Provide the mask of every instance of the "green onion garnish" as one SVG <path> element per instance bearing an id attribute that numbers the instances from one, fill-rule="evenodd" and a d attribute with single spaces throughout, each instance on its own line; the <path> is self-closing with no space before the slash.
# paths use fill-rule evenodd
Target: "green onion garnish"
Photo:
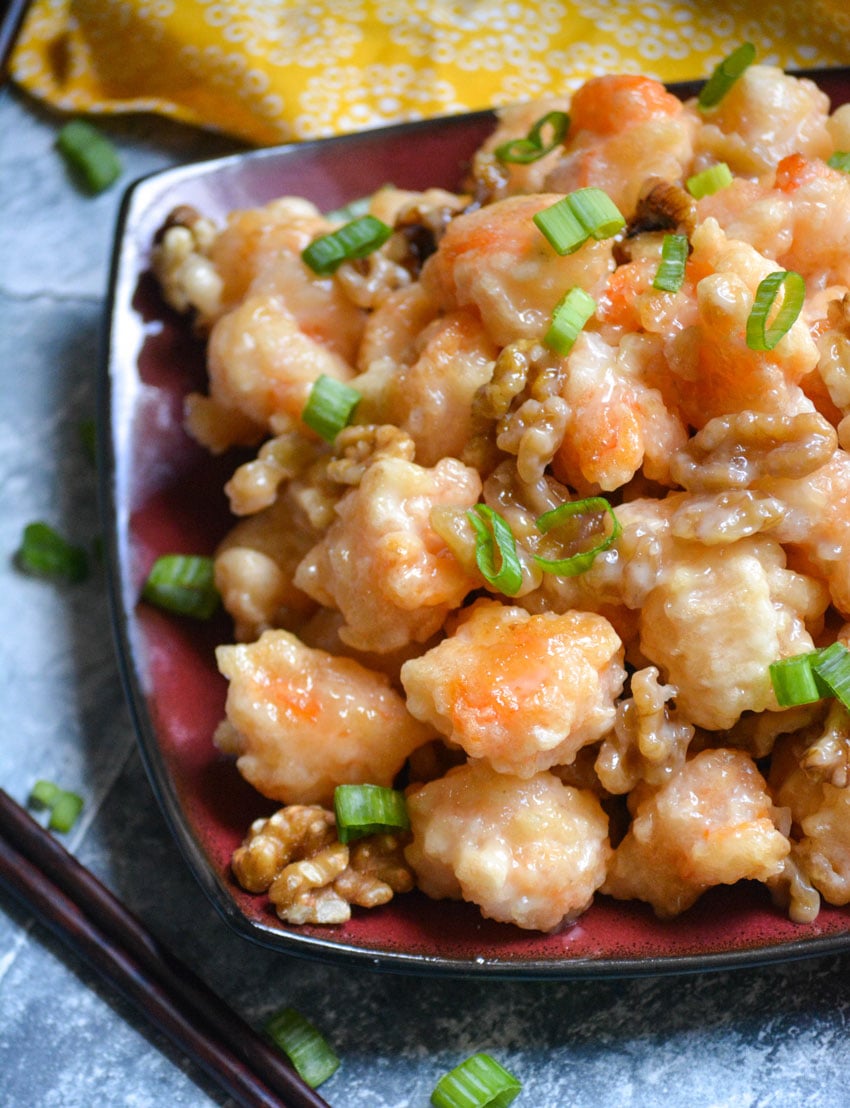
<path id="1" fill-rule="evenodd" d="M 710 77 L 704 85 L 698 97 L 698 106 L 702 109 L 713 107 L 719 103 L 746 69 L 755 61 L 756 49 L 752 43 L 745 42 L 718 64 Z"/>
<path id="2" fill-rule="evenodd" d="M 288 1007 L 277 1012 L 266 1021 L 264 1029 L 276 1046 L 285 1053 L 300 1076 L 310 1087 L 315 1088 L 330 1077 L 340 1065 L 340 1060 L 315 1026 L 295 1009 Z"/>
<path id="3" fill-rule="evenodd" d="M 511 140 L 496 147 L 494 151 L 496 158 L 505 163 L 530 164 L 550 152 L 563 141 L 569 127 L 570 120 L 569 115 L 561 111 L 553 110 L 541 117 L 532 127 L 525 138 Z M 551 133 L 548 141 L 544 141 L 542 133 L 545 128 Z"/>
<path id="4" fill-rule="evenodd" d="M 559 255 L 567 255 L 576 251 L 590 238 L 601 240 L 615 236 L 625 225 L 625 219 L 607 194 L 599 188 L 589 187 L 574 191 L 547 208 L 535 214 L 532 219 Z"/>
<path id="5" fill-rule="evenodd" d="M 84 805 L 83 799 L 78 795 L 63 789 L 51 781 L 39 780 L 34 785 L 27 800 L 30 806 L 39 809 L 46 809 L 50 811 L 49 828 L 61 832 L 68 832 L 76 821 Z"/>
<path id="6" fill-rule="evenodd" d="M 817 677 L 812 668 L 812 661 L 818 652 L 811 652 L 782 659 L 769 665 L 769 673 L 777 702 L 782 707 L 791 707 L 814 702 L 830 695 L 828 688 Z"/>
<path id="7" fill-rule="evenodd" d="M 850 152 L 840 151 L 835 151 L 827 161 L 827 165 L 834 169 L 850 174 Z"/>
<path id="8" fill-rule="evenodd" d="M 94 127 L 83 120 L 73 120 L 62 128 L 57 138 L 57 148 L 86 189 L 94 194 L 102 192 L 118 178 L 121 172 L 121 164 L 113 144 Z"/>
<path id="9" fill-rule="evenodd" d="M 801 312 L 805 298 L 805 281 L 801 275 L 793 271 L 778 271 L 770 274 L 760 282 L 746 326 L 746 343 L 749 348 L 757 351 L 772 350 L 791 328 Z M 767 324 L 779 295 L 783 289 L 782 303 L 772 322 Z"/>
<path id="10" fill-rule="evenodd" d="M 475 553 L 477 566 L 485 580 L 507 596 L 515 596 L 522 585 L 522 571 L 513 534 L 509 525 L 498 513 L 485 504 L 478 504 L 466 513 L 476 535 Z M 496 550 L 500 566 L 496 566 Z"/>
<path id="11" fill-rule="evenodd" d="M 346 784 L 337 786 L 334 792 L 334 808 L 339 842 L 346 843 L 366 836 L 408 829 L 410 825 L 404 795 L 399 790 L 371 784 Z"/>
<path id="12" fill-rule="evenodd" d="M 489 1055 L 485 1053 L 476 1053 L 441 1078 L 431 1094 L 431 1104 L 438 1108 L 503 1108 L 512 1103 L 521 1090 L 521 1083 Z"/>
<path id="13" fill-rule="evenodd" d="M 326 441 L 333 442 L 338 434 L 350 421 L 361 396 L 357 391 L 338 379 L 322 374 L 314 382 L 307 402 L 302 412 L 302 421 Z"/>
<path id="14" fill-rule="evenodd" d="M 686 182 L 686 186 L 691 195 L 696 199 L 711 195 L 731 184 L 733 179 L 732 173 L 726 163 L 720 162 L 688 178 Z"/>
<path id="15" fill-rule="evenodd" d="M 597 306 L 595 300 L 581 287 L 575 286 L 559 302 L 554 309 L 550 325 L 544 337 L 544 344 L 559 354 L 564 355 L 568 354 L 575 342 L 578 335 L 595 311 Z"/>
<path id="16" fill-rule="evenodd" d="M 50 525 L 40 521 L 28 524 L 24 529 L 21 545 L 15 555 L 16 566 L 24 572 L 37 576 L 74 583 L 84 580 L 88 573 L 88 560 L 85 550 L 69 543 Z"/>
<path id="17" fill-rule="evenodd" d="M 302 258 L 306 265 L 319 275 L 330 275 L 344 262 L 364 257 L 378 249 L 392 235 L 392 229 L 369 213 L 352 220 L 337 230 L 317 238 L 302 251 Z"/>
<path id="18" fill-rule="evenodd" d="M 666 234 L 663 239 L 661 261 L 653 282 L 654 289 L 673 293 L 679 291 L 684 280 L 686 263 L 688 255 L 688 241 L 686 235 L 674 234 Z"/>
<path id="19" fill-rule="evenodd" d="M 589 569 L 596 557 L 611 546 L 621 533 L 622 527 L 612 507 L 605 498 L 596 496 L 562 504 L 540 516 L 536 521 L 536 525 L 541 532 L 545 534 L 562 525 L 568 520 L 579 520 L 602 513 L 609 515 L 612 523 L 611 531 L 598 542 L 588 549 L 560 559 L 548 559 L 535 555 L 534 559 L 543 571 L 565 576 L 577 576 Z"/>
<path id="20" fill-rule="evenodd" d="M 142 590 L 142 598 L 160 608 L 183 615 L 191 616 L 200 619 L 209 619 L 217 609 L 220 599 L 214 580 L 214 562 L 210 556 L 170 554 L 157 557 Z"/>
<path id="21" fill-rule="evenodd" d="M 837 698 L 845 707 L 850 707 L 850 652 L 841 642 L 835 642 L 828 647 L 816 652 L 816 656 L 811 663 L 816 679 L 820 679 L 828 688 L 831 694 Z"/>

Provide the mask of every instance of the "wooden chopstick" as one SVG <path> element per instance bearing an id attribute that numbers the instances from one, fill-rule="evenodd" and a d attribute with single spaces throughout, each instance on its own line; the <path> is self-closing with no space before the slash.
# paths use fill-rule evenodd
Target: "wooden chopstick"
<path id="1" fill-rule="evenodd" d="M 282 1054 L 231 1010 L 208 986 L 161 944 L 113 894 L 17 803 L 0 788 L 0 885 L 131 1003 L 244 1108 L 329 1108 L 327 1102 L 301 1079 Z"/>
<path id="2" fill-rule="evenodd" d="M 29 0 L 8 0 L 7 6 L 0 16 L 0 86 L 4 83 L 8 76 L 8 63 L 28 6 Z"/>

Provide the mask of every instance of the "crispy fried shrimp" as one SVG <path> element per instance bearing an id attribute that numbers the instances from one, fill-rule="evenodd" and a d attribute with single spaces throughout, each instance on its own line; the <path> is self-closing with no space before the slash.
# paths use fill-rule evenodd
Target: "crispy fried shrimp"
<path id="1" fill-rule="evenodd" d="M 548 931 L 574 919 L 586 909 L 603 879 L 610 852 L 606 816 L 594 794 L 564 785 L 554 774 L 543 772 L 524 778 L 496 772 L 483 761 L 451 769 L 444 777 L 413 789 L 407 797 L 413 840 L 404 853 L 415 872 L 419 887 L 433 898 L 462 898 L 478 905 L 484 916 L 524 928 Z"/>
<path id="2" fill-rule="evenodd" d="M 410 712 L 462 747 L 473 758 L 485 758 L 497 771 L 527 777 L 552 765 L 569 763 L 583 745 L 598 740 L 614 722 L 614 701 L 624 682 L 621 642 L 606 619 L 591 613 L 573 612 L 532 615 L 518 607 L 482 599 L 473 605 L 454 633 L 420 657 L 404 664 L 400 674 Z"/>

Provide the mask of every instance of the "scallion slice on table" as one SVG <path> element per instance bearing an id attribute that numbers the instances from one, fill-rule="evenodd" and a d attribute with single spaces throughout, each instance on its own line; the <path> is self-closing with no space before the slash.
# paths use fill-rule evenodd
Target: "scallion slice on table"
<path id="1" fill-rule="evenodd" d="M 361 398 L 361 394 L 342 381 L 323 374 L 314 381 L 307 403 L 302 412 L 302 421 L 326 441 L 333 442 L 337 435 L 350 421 Z"/>
<path id="2" fill-rule="evenodd" d="M 142 590 L 142 598 L 153 605 L 175 613 L 201 619 L 208 619 L 215 613 L 221 599 L 215 585 L 213 559 L 207 556 L 195 555 L 167 554 L 157 558 L 152 567 Z"/>
<path id="3" fill-rule="evenodd" d="M 577 576 L 589 569 L 598 555 L 609 548 L 616 540 L 623 529 L 610 503 L 603 497 L 589 497 L 580 500 L 564 503 L 540 516 L 536 521 L 536 525 L 541 532 L 545 534 L 571 520 L 580 521 L 582 517 L 591 518 L 601 513 L 611 518 L 611 530 L 589 548 L 566 557 L 558 559 L 547 559 L 535 554 L 534 559 L 543 571 L 564 576 Z"/>
<path id="4" fill-rule="evenodd" d="M 24 529 L 21 544 L 15 555 L 15 561 L 19 569 L 30 574 L 54 580 L 74 583 L 84 580 L 88 573 L 88 560 L 85 550 L 68 542 L 52 526 L 40 521 L 29 523 Z"/>
<path id="5" fill-rule="evenodd" d="M 28 799 L 29 804 L 35 808 L 50 810 L 49 828 L 64 833 L 72 828 L 84 806 L 84 801 L 79 795 L 61 788 L 53 782 L 42 779 L 34 784 Z"/>
<path id="6" fill-rule="evenodd" d="M 843 172 L 850 173 L 850 152 L 844 151 L 836 151 L 827 159 L 827 164 L 832 168 Z"/>
<path id="7" fill-rule="evenodd" d="M 92 125 L 83 120 L 77 119 L 66 124 L 61 130 L 57 138 L 57 148 L 88 191 L 94 194 L 104 191 L 120 176 L 121 170 L 120 160 L 113 144 Z"/>
<path id="8" fill-rule="evenodd" d="M 688 254 L 688 240 L 685 235 L 677 234 L 666 234 L 663 239 L 661 260 L 653 282 L 654 289 L 673 293 L 679 291 L 684 281 L 685 270 Z"/>
<path id="9" fill-rule="evenodd" d="M 435 1108 L 507 1108 L 521 1091 L 521 1083 L 487 1053 L 476 1053 L 442 1077 L 433 1090 L 430 1099 Z"/>
<path id="10" fill-rule="evenodd" d="M 410 826 L 404 794 L 391 788 L 372 784 L 345 784 L 337 786 L 334 792 L 334 810 L 339 841 L 345 843 L 370 835 L 405 830 Z"/>
<path id="11" fill-rule="evenodd" d="M 772 350 L 791 328 L 801 312 L 805 299 L 805 281 L 801 275 L 793 271 L 778 271 L 768 275 L 759 284 L 746 327 L 746 343 L 750 349 L 758 351 Z M 781 292 L 782 296 L 781 304 L 778 311 L 774 311 Z"/>
<path id="12" fill-rule="evenodd" d="M 567 255 L 575 252 L 590 238 L 601 240 L 612 237 L 625 227 L 625 219 L 609 196 L 599 188 L 589 187 L 574 191 L 533 216 L 535 223 L 559 255 Z"/>
<path id="13" fill-rule="evenodd" d="M 687 189 L 696 200 L 715 193 L 731 184 L 733 180 L 733 176 L 726 162 L 720 162 L 688 178 L 686 182 Z"/>
<path id="14" fill-rule="evenodd" d="M 699 108 L 706 109 L 716 106 L 726 95 L 738 79 L 755 60 L 757 51 L 752 43 L 746 41 L 719 63 L 701 90 L 697 100 Z"/>
<path id="15" fill-rule="evenodd" d="M 366 257 L 385 243 L 392 233 L 393 229 L 369 213 L 352 220 L 339 229 L 315 239 L 302 252 L 302 258 L 306 265 L 316 273 L 323 276 L 332 274 L 343 262 Z"/>
<path id="16" fill-rule="evenodd" d="M 596 311 L 596 301 L 581 287 L 576 286 L 568 291 L 555 307 L 549 327 L 544 337 L 544 344 L 560 355 L 568 354 L 582 329 Z"/>
<path id="17" fill-rule="evenodd" d="M 516 543 L 509 524 L 496 511 L 484 504 L 478 504 L 467 512 L 467 516 L 475 532 L 476 542 L 475 547 L 476 565 L 485 580 L 507 596 L 515 596 L 522 585 L 522 569 L 516 550 Z"/>
<path id="18" fill-rule="evenodd" d="M 264 1029 L 276 1046 L 285 1053 L 300 1076 L 311 1088 L 316 1088 L 333 1074 L 340 1065 L 340 1060 L 322 1035 L 313 1024 L 293 1008 L 287 1007 L 277 1012 L 266 1021 Z"/>
<path id="19" fill-rule="evenodd" d="M 547 154 L 563 142 L 569 127 L 570 119 L 569 115 L 563 111 L 553 110 L 538 119 L 529 131 L 526 137 L 508 141 L 497 146 L 494 151 L 495 157 L 504 163 L 530 164 Z M 544 139 L 543 134 L 545 129 L 549 137 Z"/>

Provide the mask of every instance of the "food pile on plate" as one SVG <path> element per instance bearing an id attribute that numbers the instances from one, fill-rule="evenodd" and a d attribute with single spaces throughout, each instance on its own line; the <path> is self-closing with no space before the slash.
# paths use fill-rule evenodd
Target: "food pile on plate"
<path id="1" fill-rule="evenodd" d="M 714 885 L 759 881 L 797 922 L 850 899 L 850 156 L 850 106 L 835 109 L 813 83 L 757 63 L 746 45 L 721 64 L 699 98 L 685 104 L 645 76 L 600 76 L 566 98 L 508 108 L 470 164 L 460 193 L 383 186 L 348 211 L 323 215 L 310 200 L 288 197 L 231 215 L 221 228 L 189 208 L 174 212 L 153 250 L 163 294 L 208 338 L 208 391 L 187 397 L 186 426 L 211 451 L 255 447 L 225 486 L 237 521 L 212 561 L 216 589 L 233 621 L 233 640 L 216 651 L 229 694 L 215 742 L 279 812 L 253 823 L 233 860 L 235 877 L 291 923 L 337 923 L 415 887 L 431 897 L 466 899 L 492 919 L 546 932 L 576 919 L 598 894 L 648 902 L 660 917 L 678 916 Z"/>

